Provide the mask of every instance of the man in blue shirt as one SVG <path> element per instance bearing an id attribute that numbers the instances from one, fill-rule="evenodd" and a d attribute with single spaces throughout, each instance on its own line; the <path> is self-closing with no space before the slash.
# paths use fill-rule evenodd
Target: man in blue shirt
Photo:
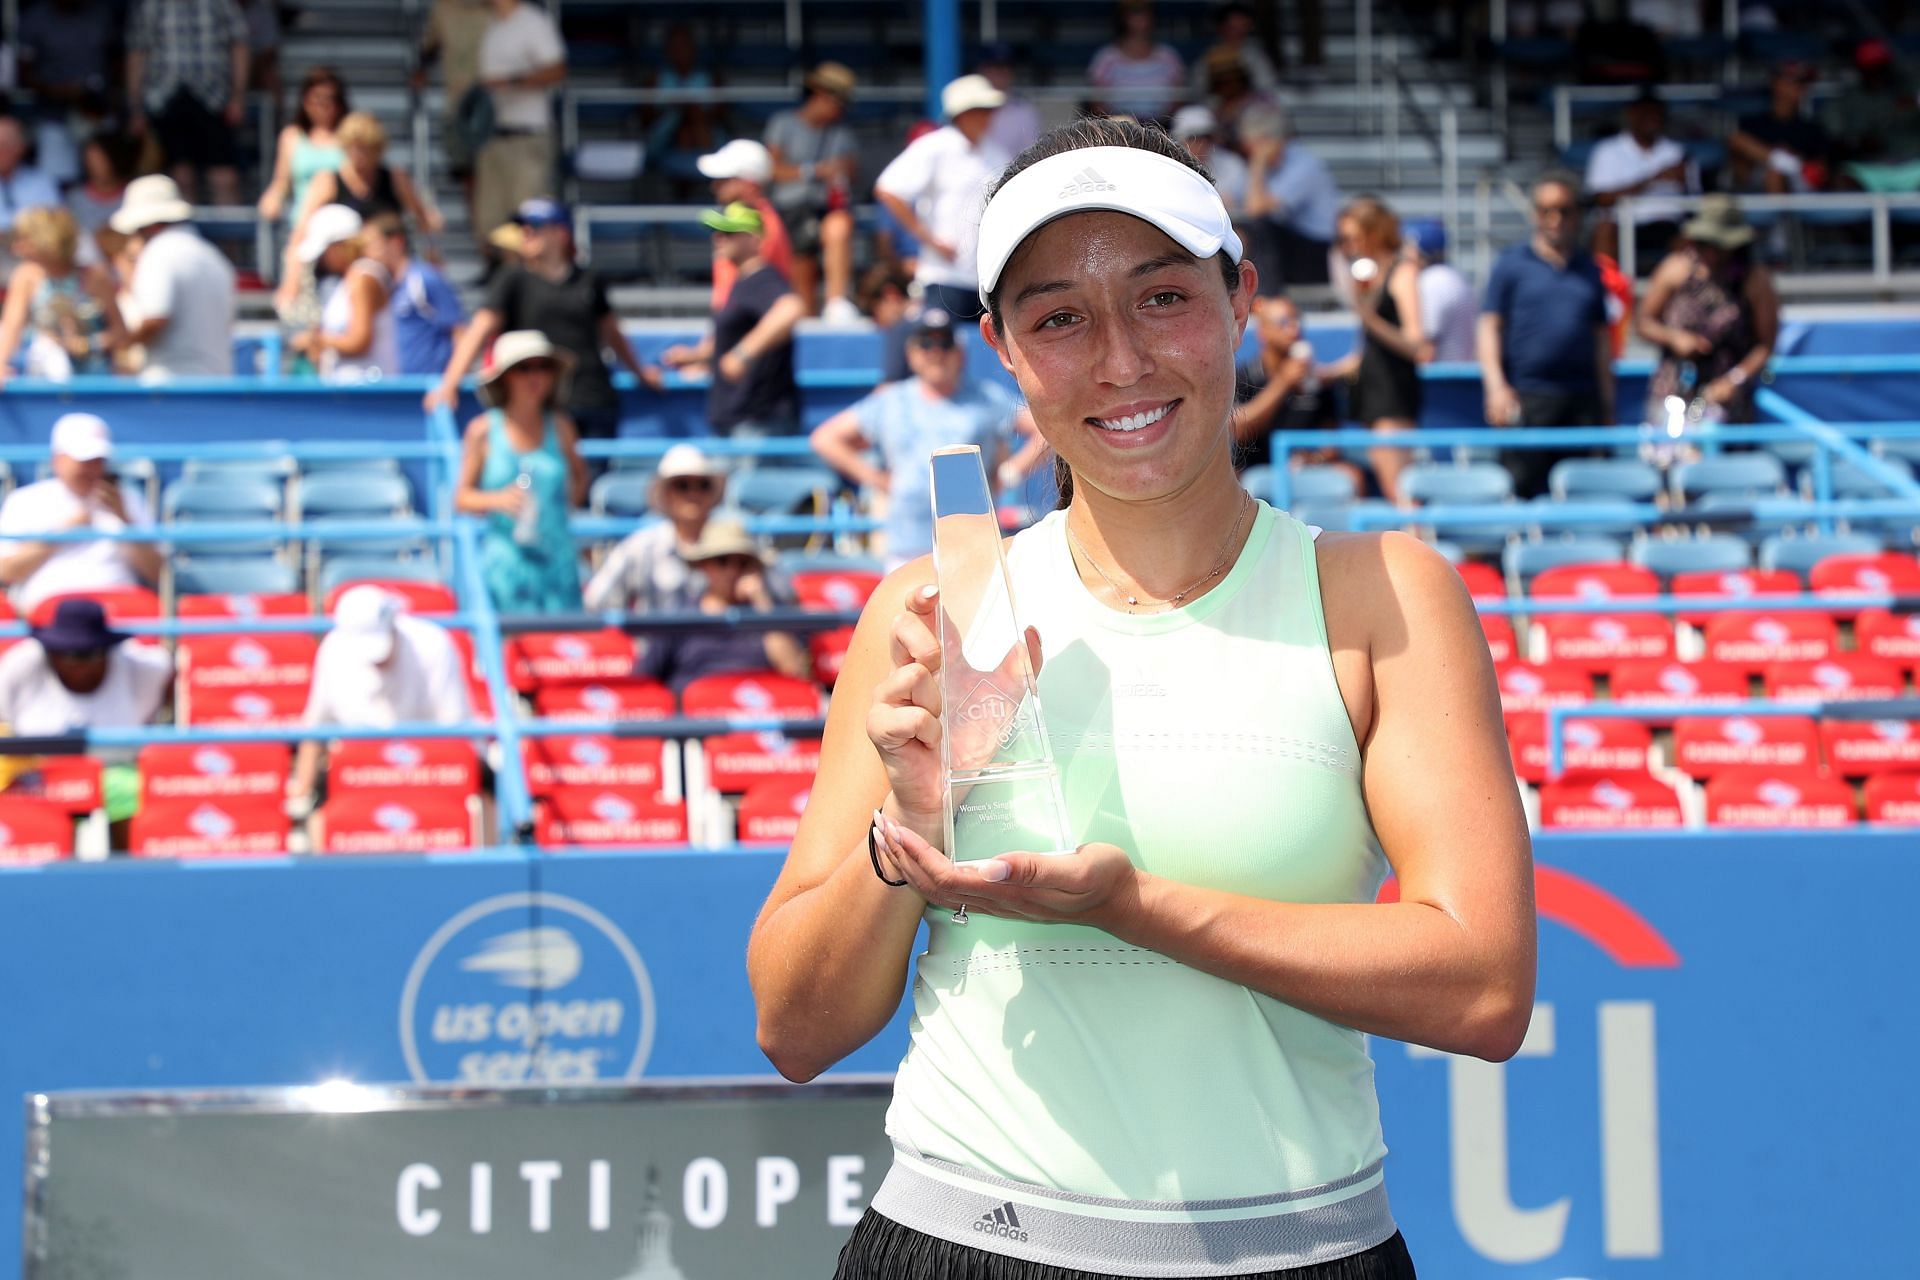
<path id="1" fill-rule="evenodd" d="M 815 428 L 810 440 L 817 455 L 875 497 L 884 497 L 887 567 L 893 568 L 932 550 L 929 460 L 936 448 L 975 444 L 1003 490 L 1021 479 L 1045 447 L 1026 411 L 1001 384 L 967 378 L 964 354 L 951 315 L 932 307 L 922 313 L 907 342 L 907 358 L 914 377 L 884 385 Z"/>
<path id="2" fill-rule="evenodd" d="M 1498 258 L 1485 292 L 1477 335 L 1487 422 L 1494 426 L 1596 426 L 1613 424 L 1615 399 L 1606 293 L 1596 261 L 1580 247 L 1581 219 L 1577 182 L 1569 176 L 1551 175 L 1535 183 L 1532 194 L 1533 235 L 1528 242 L 1510 247 Z M 1508 450 L 1502 458 L 1515 474 L 1518 493 L 1540 493 L 1553 462 L 1588 451 Z"/>
<path id="3" fill-rule="evenodd" d="M 1261 293 L 1279 294 L 1287 287 L 1329 282 L 1329 257 L 1342 197 L 1331 171 L 1317 154 L 1286 136 L 1285 121 L 1272 112 L 1256 129 L 1243 123 L 1242 132 L 1248 155 L 1248 182 L 1244 208 L 1251 254 L 1261 265 Z"/>
<path id="4" fill-rule="evenodd" d="M 393 279 L 389 306 L 394 319 L 400 374 L 439 374 L 449 362 L 466 317 L 457 293 L 434 264 L 411 258 L 408 235 L 401 217 L 390 213 L 377 216 L 366 224 L 367 253 L 387 267 Z"/>

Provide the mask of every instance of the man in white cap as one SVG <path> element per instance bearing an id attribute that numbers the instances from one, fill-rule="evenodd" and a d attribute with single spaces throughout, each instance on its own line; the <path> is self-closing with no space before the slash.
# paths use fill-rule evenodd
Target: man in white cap
<path id="1" fill-rule="evenodd" d="M 753 139 L 737 138 L 697 160 L 698 171 L 710 180 L 718 208 L 737 202 L 748 204 L 759 212 L 763 223 L 761 256 L 791 283 L 793 271 L 793 248 L 783 220 L 765 192 L 773 171 L 772 157 L 765 145 Z M 716 251 L 713 261 L 712 310 L 717 311 L 724 306 L 739 272 L 731 261 Z"/>
<path id="2" fill-rule="evenodd" d="M 709 517 L 725 495 L 726 467 L 691 443 L 672 445 L 661 458 L 649 496 L 650 505 L 664 520 L 653 522 L 627 536 L 610 552 L 585 589 L 584 600 L 588 609 L 654 612 L 692 609 L 697 605 L 703 584 L 689 562 L 680 555 L 681 547 L 699 542 Z"/>
<path id="3" fill-rule="evenodd" d="M 469 719 L 471 710 L 463 656 L 448 632 L 440 625 L 406 614 L 403 599 L 375 585 L 361 585 L 344 592 L 334 607 L 334 629 L 322 640 L 315 658 L 310 698 L 303 719 L 307 726 L 383 727 L 411 723 L 452 724 Z M 288 798 L 297 810 L 309 807 L 318 778 L 324 746 L 317 739 L 301 743 L 288 784 Z"/>
<path id="4" fill-rule="evenodd" d="M 121 303 L 129 344 L 145 347 L 144 379 L 152 381 L 187 376 L 231 377 L 234 373 L 232 343 L 235 309 L 235 275 L 233 265 L 188 223 L 193 211 L 172 179 L 162 174 L 136 178 L 126 189 L 121 206 L 108 221 L 113 232 L 129 237 L 136 264 Z"/>
<path id="5" fill-rule="evenodd" d="M 1244 211 L 1249 179 L 1249 166 L 1238 154 L 1220 145 L 1220 130 L 1217 118 L 1207 106 L 1195 104 L 1184 107 L 1174 114 L 1171 135 L 1183 144 L 1208 170 L 1231 216 L 1238 219 Z"/>
<path id="6" fill-rule="evenodd" d="M 0 506 L 0 547 L 0 582 L 9 586 L 14 604 L 23 614 L 49 595 L 157 584 L 162 568 L 161 552 L 153 544 L 121 541 L 36 541 L 35 535 L 89 528 L 109 532 L 152 525 L 151 513 L 139 491 L 123 491 L 106 469 L 113 445 L 107 423 L 91 413 L 69 413 L 56 422 L 51 435 L 52 477 L 17 489 Z"/>
<path id="7" fill-rule="evenodd" d="M 874 186 L 877 197 L 922 245 L 915 272 L 927 306 L 946 311 L 957 319 L 972 319 L 981 313 L 974 256 L 985 190 L 1010 160 L 987 140 L 994 113 L 1005 101 L 1005 95 L 981 74 L 954 79 L 942 92 L 942 109 L 948 124 L 914 141 L 882 171 Z"/>

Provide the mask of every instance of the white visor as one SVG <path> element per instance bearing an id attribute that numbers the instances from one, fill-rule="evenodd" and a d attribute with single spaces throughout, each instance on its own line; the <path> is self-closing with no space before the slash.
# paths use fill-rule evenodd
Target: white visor
<path id="1" fill-rule="evenodd" d="M 1206 259 L 1224 251 L 1238 264 L 1244 250 L 1217 189 L 1200 173 L 1169 157 L 1131 147 L 1096 147 L 1068 151 L 1037 162 L 1006 182 L 984 209 L 978 243 L 979 292 L 983 303 L 996 287 L 1007 263 L 1027 236 L 1055 218 L 1091 210 L 1111 210 L 1138 217 L 1154 225 L 1197 258 Z"/>

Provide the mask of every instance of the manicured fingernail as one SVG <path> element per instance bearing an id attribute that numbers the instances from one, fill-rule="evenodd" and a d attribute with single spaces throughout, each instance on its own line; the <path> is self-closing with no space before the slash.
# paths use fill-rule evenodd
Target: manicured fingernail
<path id="1" fill-rule="evenodd" d="M 1004 881 L 1009 877 L 1011 869 L 1009 864 L 997 859 L 993 859 L 985 862 L 980 869 L 981 879 L 991 882 L 997 882 Z"/>
<path id="2" fill-rule="evenodd" d="M 930 601 L 937 595 L 937 586 L 933 584 L 928 584 L 919 589 L 919 598 L 923 600 Z"/>

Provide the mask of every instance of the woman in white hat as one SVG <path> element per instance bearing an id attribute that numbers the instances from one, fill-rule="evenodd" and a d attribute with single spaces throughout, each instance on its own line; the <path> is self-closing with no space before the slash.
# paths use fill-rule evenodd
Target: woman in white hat
<path id="1" fill-rule="evenodd" d="M 1006 542 L 1006 577 L 1022 611 L 1076 850 L 948 859 L 935 584 L 926 558 L 891 573 L 864 610 L 831 703 L 813 799 L 749 946 L 761 1042 L 783 1075 L 812 1078 L 888 1025 L 922 923 L 930 933 L 912 988 L 916 1015 L 888 1117 L 896 1160 L 841 1257 L 840 1277 L 1055 1280 L 1092 1274 L 1374 1279 L 1414 1275 L 1386 1197 L 1368 1034 L 1499 1060 L 1516 1052 L 1532 1010 L 1535 934 L 1529 849 L 1487 649 L 1466 590 L 1444 559 L 1402 534 L 1323 535 L 1245 493 L 1233 474 L 1234 362 L 1258 283 L 1215 188 L 1193 158 L 1163 133 L 1126 121 L 1086 119 L 1046 135 L 1008 168 L 985 206 L 980 231 L 981 332 L 1013 375 L 1056 458 L 1062 508 Z M 1006 825 L 1005 807 L 978 803 L 955 812 L 957 849 Z M 1374 905 L 1387 874 L 1399 876 L 1397 901 Z"/>
<path id="2" fill-rule="evenodd" d="M 678 690 L 704 675 L 771 670 L 800 679 L 809 676 L 809 658 L 805 645 L 789 632 L 718 625 L 710 630 L 677 631 L 649 639 L 634 670 L 663 682 Z M 716 615 L 768 611 L 776 605 L 767 581 L 769 565 L 766 555 L 738 520 L 726 519 L 709 522 L 697 541 L 679 547 L 680 557 L 695 569 L 700 585 L 694 603 L 699 612 Z"/>
<path id="3" fill-rule="evenodd" d="M 554 407 L 563 402 L 572 359 L 536 330 L 515 330 L 497 338 L 479 380 L 478 395 L 487 410 L 466 425 L 456 509 L 488 517 L 481 547 L 483 570 L 492 601 L 501 612 L 517 614 L 565 612 L 581 608 L 579 557 L 568 520 L 570 508 L 584 504 L 588 478 L 572 419 Z"/>
<path id="4" fill-rule="evenodd" d="M 300 262 L 315 273 L 320 304 L 319 324 L 293 338 L 292 347 L 313 361 L 323 381 L 344 386 L 374 381 L 398 372 L 399 362 L 394 319 L 389 305 L 393 281 L 384 263 L 364 253 L 362 216 L 346 206 L 334 204 L 321 207 L 308 221 L 295 251 Z"/>
<path id="5" fill-rule="evenodd" d="M 725 495 L 726 467 L 691 443 L 672 445 L 663 455 L 649 490 L 649 506 L 664 519 L 647 524 L 622 540 L 608 555 L 585 589 L 585 604 L 589 609 L 652 612 L 692 609 L 702 593 L 699 580 L 680 548 L 698 543 L 710 517 Z"/>

